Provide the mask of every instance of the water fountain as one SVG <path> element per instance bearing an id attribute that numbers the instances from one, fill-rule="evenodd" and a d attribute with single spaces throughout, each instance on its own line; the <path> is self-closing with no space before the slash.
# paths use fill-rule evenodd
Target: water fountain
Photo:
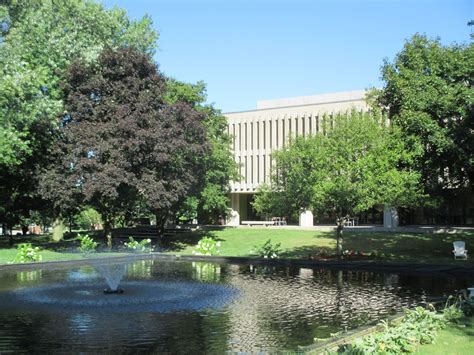
<path id="1" fill-rule="evenodd" d="M 103 290 L 104 294 L 121 294 L 125 291 L 121 288 L 119 288 L 120 281 L 121 281 L 127 270 L 127 266 L 131 261 L 117 263 L 117 262 L 112 263 L 110 262 L 98 261 L 100 262 L 93 262 L 91 263 L 94 267 L 104 279 L 109 287 Z"/>
<path id="2" fill-rule="evenodd" d="M 436 296 L 472 285 L 473 279 L 438 278 L 434 276 L 388 275 L 372 272 L 337 271 L 318 268 L 303 268 L 283 266 L 259 266 L 166 260 L 133 255 L 128 258 L 115 258 L 108 260 L 88 260 L 86 266 L 83 260 L 68 265 L 55 263 L 39 268 L 35 266 L 21 266 L 0 273 L 0 351 L 15 352 L 163 352 L 178 353 L 275 352 L 279 350 L 296 350 L 298 345 L 312 344 L 314 336 L 321 338 L 346 328 L 350 328 L 378 320 L 395 311 L 416 304 L 428 302 L 431 295 Z M 37 336 L 32 340 L 32 331 Z"/>

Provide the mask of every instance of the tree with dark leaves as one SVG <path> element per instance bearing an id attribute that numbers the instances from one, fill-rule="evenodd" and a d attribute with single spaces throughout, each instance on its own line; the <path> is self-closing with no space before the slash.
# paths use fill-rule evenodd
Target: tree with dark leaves
<path id="1" fill-rule="evenodd" d="M 165 80 L 149 56 L 130 48 L 116 50 L 106 49 L 99 57 L 97 66 L 78 61 L 71 65 L 66 75 L 64 86 L 65 113 L 61 116 L 62 136 L 54 148 L 52 164 L 42 178 L 42 190 L 45 196 L 54 201 L 70 200 L 63 197 L 79 194 L 81 203 L 89 204 L 100 213 L 104 224 L 104 235 L 111 246 L 111 229 L 117 217 L 121 214 L 143 204 L 157 216 L 157 230 L 161 233 L 167 220 L 191 191 L 198 189 L 204 173 L 198 163 L 209 150 L 203 123 L 204 115 L 182 101 L 167 105 L 163 99 L 165 88 Z"/>

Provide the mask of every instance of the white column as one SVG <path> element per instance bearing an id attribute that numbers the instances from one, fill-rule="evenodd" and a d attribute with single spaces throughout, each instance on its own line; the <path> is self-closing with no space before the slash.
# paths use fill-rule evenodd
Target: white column
<path id="1" fill-rule="evenodd" d="M 398 212 L 397 212 L 396 208 L 394 208 L 390 206 L 385 205 L 384 207 L 383 218 L 384 227 L 387 228 L 397 228 L 399 224 Z"/>
<path id="2" fill-rule="evenodd" d="M 313 215 L 311 211 L 310 210 L 306 210 L 301 213 L 299 217 L 299 226 L 302 227 L 313 227 Z"/>
<path id="3" fill-rule="evenodd" d="M 230 212 L 226 220 L 226 225 L 229 226 L 239 226 L 240 222 L 240 203 L 239 194 L 231 194 L 230 197 L 231 199 L 230 204 L 231 204 L 230 208 Z"/>

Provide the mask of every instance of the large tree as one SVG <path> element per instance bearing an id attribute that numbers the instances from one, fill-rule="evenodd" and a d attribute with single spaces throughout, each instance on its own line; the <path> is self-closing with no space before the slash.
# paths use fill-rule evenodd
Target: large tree
<path id="1" fill-rule="evenodd" d="M 133 49 L 107 50 L 101 54 L 97 64 L 90 65 L 83 62 L 73 63 L 66 76 L 64 89 L 66 114 L 62 115 L 62 136 L 55 148 L 53 161 L 43 179 L 43 191 L 53 201 L 57 196 L 80 192 L 82 202 L 95 208 L 101 214 L 104 225 L 104 233 L 110 245 L 110 230 L 117 215 L 133 208 L 142 202 L 157 215 L 157 225 L 160 232 L 168 217 L 176 211 L 179 205 L 200 181 L 203 173 L 199 162 L 208 150 L 203 114 L 195 110 L 187 103 L 179 102 L 169 105 L 164 102 L 165 80 L 149 57 Z"/>
<path id="2" fill-rule="evenodd" d="M 266 188 L 258 194 L 254 205 L 258 212 L 267 212 L 273 208 L 296 211 L 311 210 L 317 214 L 327 212 L 334 214 L 336 220 L 337 252 L 339 256 L 342 251 L 342 238 L 344 226 L 348 217 L 378 205 L 403 206 L 414 203 L 422 195 L 419 186 L 419 173 L 408 168 L 414 155 L 406 150 L 398 128 L 394 126 L 388 126 L 382 116 L 365 113 L 352 112 L 346 115 L 338 115 L 325 123 L 325 134 L 319 134 L 305 138 L 297 137 L 284 149 L 275 153 L 275 168 L 272 174 L 271 186 Z"/>
<path id="3" fill-rule="evenodd" d="M 206 87 L 204 83 L 191 84 L 185 83 L 169 78 L 167 82 L 165 101 L 169 103 L 180 101 L 187 102 L 205 116 L 203 123 L 206 128 L 206 135 L 210 145 L 210 150 L 199 163 L 203 168 L 205 172 L 202 183 L 202 188 L 196 189 L 187 202 L 184 207 L 186 215 L 197 216 L 200 223 L 218 223 L 220 219 L 226 218 L 229 208 L 230 180 L 238 180 L 238 170 L 230 147 L 232 138 L 227 132 L 227 120 L 221 112 L 212 105 L 206 103 Z"/>
<path id="4" fill-rule="evenodd" d="M 56 116 L 65 109 L 62 100 L 63 94 L 59 83 L 64 72 L 72 61 L 80 58 L 88 62 L 94 62 L 103 48 L 108 47 L 129 46 L 150 54 L 154 51 L 157 35 L 151 26 L 151 21 L 149 16 L 137 21 L 131 21 L 123 10 L 116 8 L 108 10 L 103 5 L 87 0 L 67 0 L 63 1 L 43 0 L 5 0 L 0 3 L 0 186 L 0 221 L 12 224 L 17 222 L 36 204 L 44 204 L 37 193 L 37 168 L 44 166 L 44 158 L 48 153 L 51 144 L 54 140 L 57 127 Z"/>
<path id="5" fill-rule="evenodd" d="M 427 192 L 434 197 L 450 195 L 454 188 L 462 193 L 472 189 L 474 178 L 474 141 L 473 137 L 474 123 L 473 89 L 474 71 L 474 43 L 443 45 L 439 39 L 430 39 L 423 35 L 417 34 L 405 43 L 403 48 L 391 62 L 386 60 L 382 68 L 382 78 L 385 83 L 383 89 L 375 91 L 375 105 L 384 109 L 392 122 L 400 127 L 403 139 L 409 148 L 422 153 L 414 161 L 415 166 L 421 173 L 424 186 Z"/>

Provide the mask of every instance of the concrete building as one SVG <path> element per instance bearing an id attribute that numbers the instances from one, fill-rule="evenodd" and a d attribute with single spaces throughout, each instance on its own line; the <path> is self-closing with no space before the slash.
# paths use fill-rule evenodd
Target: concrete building
<path id="1" fill-rule="evenodd" d="M 335 114 L 352 110 L 367 111 L 368 107 L 365 101 L 365 90 L 281 99 L 258 101 L 256 109 L 251 111 L 234 112 L 225 114 L 228 120 L 228 133 L 234 137 L 233 148 L 235 160 L 240 166 L 240 174 L 243 179 L 231 183 L 231 215 L 227 222 L 228 225 L 238 225 L 245 220 L 253 220 L 257 218 L 252 211 L 250 204 L 259 185 L 268 181 L 273 162 L 271 153 L 285 146 L 291 136 L 305 136 L 319 133 L 322 129 L 322 120 L 325 115 L 330 117 Z M 300 215 L 300 226 L 313 226 L 313 215 L 308 211 Z M 384 220 L 391 226 L 397 224 L 392 215 L 394 211 L 386 210 Z"/>

